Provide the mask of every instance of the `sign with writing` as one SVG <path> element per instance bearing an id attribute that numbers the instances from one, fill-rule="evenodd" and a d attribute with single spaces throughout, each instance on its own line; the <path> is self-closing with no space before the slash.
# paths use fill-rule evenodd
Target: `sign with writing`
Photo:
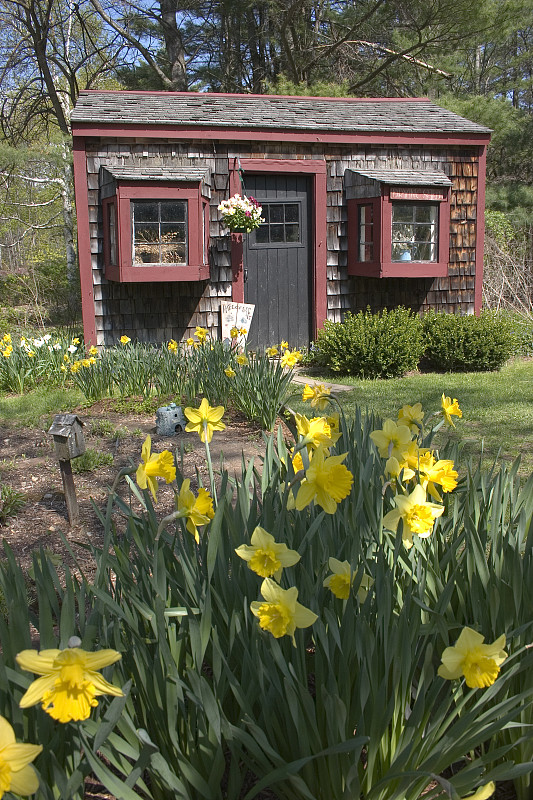
<path id="1" fill-rule="evenodd" d="M 228 302 L 223 301 L 221 304 L 221 316 L 222 340 L 231 340 L 230 330 L 235 327 L 239 332 L 237 339 L 237 344 L 244 345 L 246 341 L 250 328 L 253 316 L 255 305 L 251 304 Z"/>
<path id="2" fill-rule="evenodd" d="M 435 189 L 431 191 L 426 191 L 422 189 L 406 189 L 390 188 L 390 199 L 401 200 L 437 201 L 445 200 L 447 189 Z"/>

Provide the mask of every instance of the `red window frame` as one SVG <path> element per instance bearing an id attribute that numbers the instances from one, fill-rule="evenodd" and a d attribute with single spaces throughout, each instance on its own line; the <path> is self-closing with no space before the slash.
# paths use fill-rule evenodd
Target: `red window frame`
<path id="1" fill-rule="evenodd" d="M 200 183 L 178 182 L 124 181 L 117 182 L 116 194 L 102 200 L 103 212 L 103 249 L 105 277 L 109 280 L 121 282 L 162 282 L 204 280 L 209 278 L 208 252 L 209 206 L 208 200 L 202 196 Z M 132 256 L 132 237 L 131 202 L 137 200 L 183 200 L 187 202 L 187 242 L 188 264 L 134 264 Z M 111 213 L 115 213 L 117 264 L 111 263 L 111 254 L 109 220 Z"/>
<path id="2" fill-rule="evenodd" d="M 444 277 L 448 275 L 449 259 L 450 199 L 449 189 L 442 187 L 431 187 L 426 190 L 420 187 L 405 187 L 383 186 L 381 196 L 371 198 L 347 199 L 348 211 L 348 275 L 385 278 L 390 277 Z M 392 261 L 392 211 L 394 202 L 411 203 L 431 203 L 438 204 L 438 256 L 436 261 L 408 261 L 404 262 Z M 359 209 L 361 205 L 373 205 L 374 259 L 371 263 L 359 261 Z"/>

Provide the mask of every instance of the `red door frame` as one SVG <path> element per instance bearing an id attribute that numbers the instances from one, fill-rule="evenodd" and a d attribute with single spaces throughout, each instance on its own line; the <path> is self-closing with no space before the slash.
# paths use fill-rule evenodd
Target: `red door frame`
<path id="1" fill-rule="evenodd" d="M 252 173 L 287 174 L 311 176 L 312 182 L 311 236 L 313 312 L 312 329 L 314 337 L 327 319 L 327 224 L 326 161 L 313 159 L 299 160 L 232 158 L 230 164 L 230 196 L 242 192 L 239 170 Z M 232 269 L 232 296 L 234 302 L 244 302 L 243 242 L 242 234 L 232 235 L 231 253 Z"/>

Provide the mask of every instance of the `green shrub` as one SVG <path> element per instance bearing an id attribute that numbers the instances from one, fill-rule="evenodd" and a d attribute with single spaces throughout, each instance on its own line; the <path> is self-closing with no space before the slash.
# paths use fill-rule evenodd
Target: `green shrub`
<path id="1" fill-rule="evenodd" d="M 451 314 L 430 312 L 423 318 L 424 335 L 426 348 L 424 358 L 430 368 L 445 371 L 488 371 L 500 369 L 514 351 L 516 339 L 508 315 L 486 311 L 477 316 L 459 316 Z"/>
<path id="2" fill-rule="evenodd" d="M 342 323 L 326 322 L 323 330 L 319 331 L 318 337 L 312 352 L 314 363 L 333 372 L 364 378 L 384 378 L 399 377 L 409 370 L 416 368 L 423 351 L 422 324 L 420 318 L 409 310 L 401 308 L 374 314 L 369 310 L 353 315 L 348 311 Z"/>

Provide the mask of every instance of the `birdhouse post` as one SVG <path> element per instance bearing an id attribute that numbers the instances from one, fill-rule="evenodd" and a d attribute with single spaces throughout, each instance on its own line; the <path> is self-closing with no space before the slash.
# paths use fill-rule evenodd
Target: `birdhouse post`
<path id="1" fill-rule="evenodd" d="M 75 490 L 71 464 L 71 459 L 81 455 L 85 452 L 86 448 L 83 432 L 83 422 L 76 414 L 60 414 L 55 416 L 54 421 L 48 432 L 53 438 L 54 444 L 60 467 L 69 521 L 72 526 L 79 520 L 79 510 Z"/>

